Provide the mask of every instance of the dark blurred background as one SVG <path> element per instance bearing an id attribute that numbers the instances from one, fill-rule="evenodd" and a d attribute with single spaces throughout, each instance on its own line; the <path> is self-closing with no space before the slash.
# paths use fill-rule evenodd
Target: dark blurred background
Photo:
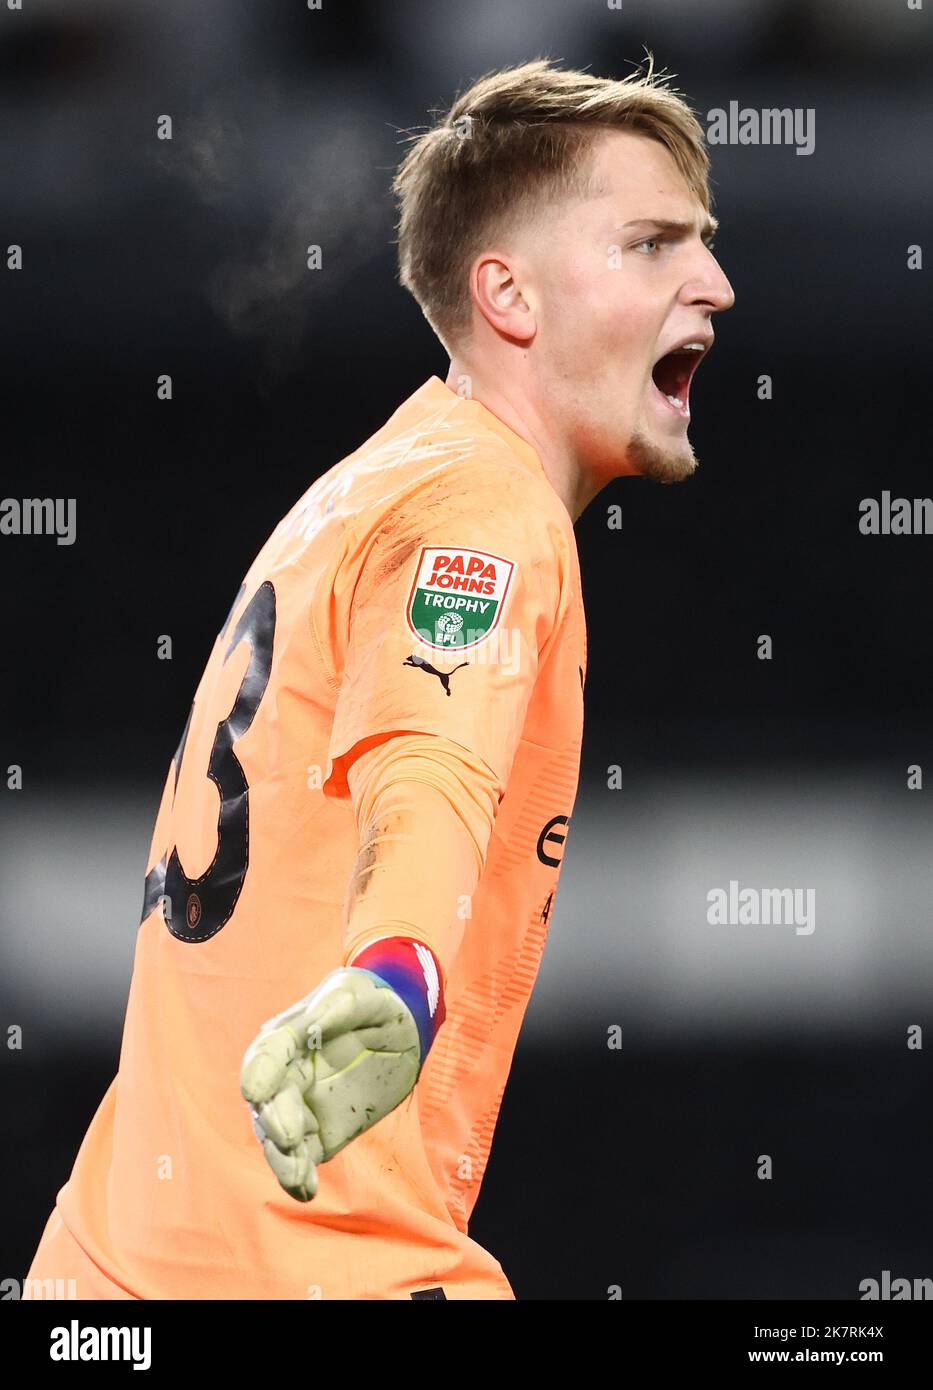
<path id="1" fill-rule="evenodd" d="M 23 767 L 23 790 L 0 793 L 0 1024 L 23 1026 L 23 1051 L 0 1050 L 4 1100 L 2 1277 L 22 1277 L 91 1116 L 116 1069 L 148 845 L 164 777 L 209 649 L 247 566 L 276 522 L 314 478 L 362 442 L 446 357 L 395 276 L 390 178 L 407 131 L 484 71 L 544 54 L 619 77 L 650 48 L 702 116 L 717 106 L 813 108 L 817 143 L 808 157 L 785 146 L 713 146 L 718 254 L 738 296 L 693 391 L 697 477 L 673 490 L 625 480 L 602 493 L 577 525 L 590 643 L 583 773 L 549 946 L 521 1040 L 471 1233 L 499 1257 L 520 1298 L 602 1299 L 613 1284 L 628 1298 L 856 1298 L 862 1278 L 932 1276 L 930 1062 L 906 1031 L 930 1021 L 933 755 L 930 623 L 932 535 L 861 535 L 862 498 L 930 495 L 929 270 L 908 270 L 908 246 L 933 254 L 933 13 L 897 0 L 630 0 L 618 11 L 594 0 L 326 0 L 321 12 L 300 1 L 30 0 L 22 12 L 0 10 L 2 496 L 76 498 L 77 543 L 59 547 L 51 536 L 0 536 L 4 634 L 0 768 Z M 816 930 L 708 926 L 705 894 L 729 883 L 816 889 Z M 304 248 L 323 246 L 323 270 L 305 270 Z M 174 401 L 156 400 L 159 374 L 173 375 Z M 908 791 L 908 766 L 920 764 L 929 785 Z M 158 635 L 172 635 L 173 660 L 156 659 Z M 173 116 L 174 140 L 156 140 L 161 114 Z M 773 660 L 757 660 L 757 637 L 773 636 Z M 10 245 L 23 246 L 23 270 L 5 269 Z M 772 1181 L 755 1177 L 761 1153 L 774 1158 Z M 760 375 L 773 378 L 773 400 L 757 399 Z M 622 505 L 622 530 L 606 526 L 611 503 Z M 621 1051 L 606 1048 L 610 1025 L 622 1026 Z"/>

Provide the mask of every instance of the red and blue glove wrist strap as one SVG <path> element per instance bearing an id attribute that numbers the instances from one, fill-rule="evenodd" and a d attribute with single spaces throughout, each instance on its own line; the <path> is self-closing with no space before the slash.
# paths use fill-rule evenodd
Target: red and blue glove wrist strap
<path id="1" fill-rule="evenodd" d="M 409 1008 L 416 1021 L 421 1047 L 421 1060 L 423 1064 L 438 1029 L 446 1016 L 440 965 L 434 952 L 423 941 L 405 937 L 387 937 L 367 944 L 349 963 L 352 967 L 366 969 L 392 988 Z"/>

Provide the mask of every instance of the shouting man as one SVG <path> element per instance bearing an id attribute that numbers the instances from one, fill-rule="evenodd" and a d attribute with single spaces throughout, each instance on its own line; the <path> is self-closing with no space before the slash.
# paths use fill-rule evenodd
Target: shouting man
<path id="1" fill-rule="evenodd" d="M 214 645 L 168 775 L 154 833 L 120 1063 L 46 1226 L 29 1278 L 75 1279 L 78 1298 L 513 1299 L 502 1265 L 468 1236 L 518 1035 L 545 945 L 578 781 L 587 644 L 573 522 L 604 485 L 623 474 L 676 483 L 697 468 L 689 437 L 691 377 L 713 342 L 712 315 L 731 306 L 734 293 L 712 253 L 707 160 L 701 127 L 681 97 L 651 72 L 616 82 L 538 61 L 485 77 L 460 96 L 444 120 L 412 139 L 397 174 L 400 274 L 451 359 L 448 374 L 423 383 L 373 436 L 316 481 L 279 524 L 247 573 Z"/>

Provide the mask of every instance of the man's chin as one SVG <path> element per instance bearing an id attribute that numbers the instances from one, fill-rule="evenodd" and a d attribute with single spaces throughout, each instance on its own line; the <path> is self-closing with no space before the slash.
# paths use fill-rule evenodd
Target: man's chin
<path id="1" fill-rule="evenodd" d="M 631 439 L 628 453 L 633 473 L 660 483 L 670 484 L 685 480 L 697 470 L 698 462 L 686 433 L 675 443 L 661 445 L 640 434 L 636 434 Z"/>

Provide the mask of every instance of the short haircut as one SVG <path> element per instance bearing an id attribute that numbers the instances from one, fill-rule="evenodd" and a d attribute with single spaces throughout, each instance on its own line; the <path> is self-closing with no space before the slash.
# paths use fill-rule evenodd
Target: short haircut
<path id="1" fill-rule="evenodd" d="M 668 150 L 687 185 L 709 212 L 709 160 L 701 125 L 682 96 L 670 87 L 667 77 L 656 74 L 650 53 L 645 70 L 615 81 L 560 67 L 547 58 L 487 74 L 458 96 L 449 112 L 431 127 L 406 136 L 411 143 L 396 172 L 392 187 L 398 203 L 399 280 L 415 298 L 433 329 L 447 349 L 467 335 L 471 321 L 468 267 L 487 241 L 546 203 L 592 194 L 592 166 L 600 137 L 610 130 L 627 130 L 655 139 Z"/>

